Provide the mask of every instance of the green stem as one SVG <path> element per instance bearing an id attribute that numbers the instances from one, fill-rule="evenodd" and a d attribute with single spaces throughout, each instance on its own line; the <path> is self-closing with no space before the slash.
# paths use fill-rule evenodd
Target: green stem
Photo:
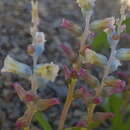
<path id="1" fill-rule="evenodd" d="M 70 85 L 69 83 L 69 88 L 67 98 L 65 103 L 64 108 L 61 115 L 59 126 L 58 130 L 63 130 L 65 121 L 70 107 L 73 100 L 73 96 L 75 85 L 77 81 L 78 80 L 73 80 L 72 78 Z"/>
<path id="2" fill-rule="evenodd" d="M 92 125 L 91 125 L 93 122 L 93 116 L 96 105 L 97 104 L 92 104 L 94 103 L 90 104 L 89 105 L 87 108 L 88 113 L 87 116 L 87 121 L 86 119 L 88 126 L 88 130 L 91 130 Z"/>
<path id="3" fill-rule="evenodd" d="M 45 116 L 42 112 L 38 112 L 35 114 L 35 118 L 43 129 L 46 130 L 52 130 L 52 129 Z"/>

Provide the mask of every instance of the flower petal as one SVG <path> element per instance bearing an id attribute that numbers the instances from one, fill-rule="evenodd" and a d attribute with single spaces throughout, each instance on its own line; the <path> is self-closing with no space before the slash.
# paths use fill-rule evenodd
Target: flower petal
<path id="1" fill-rule="evenodd" d="M 106 78 L 104 82 L 104 86 L 110 87 L 123 88 L 127 85 L 126 84 L 125 81 L 118 79 L 113 78 L 115 77 L 110 76 Z"/>
<path id="2" fill-rule="evenodd" d="M 130 59 L 130 49 L 128 48 L 122 48 L 118 50 L 117 49 L 116 56 L 117 58 L 122 61 L 129 61 Z"/>
<path id="3" fill-rule="evenodd" d="M 30 91 L 26 91 L 19 83 L 14 83 L 13 85 L 18 95 L 22 102 L 23 101 L 26 103 L 36 100 L 39 98 L 37 95 Z"/>
<path id="4" fill-rule="evenodd" d="M 2 68 L 1 72 L 11 72 L 16 74 L 20 74 L 24 76 L 28 76 L 32 75 L 32 71 L 30 67 L 30 66 L 27 65 L 19 62 L 15 60 L 11 57 L 8 55 L 5 59 L 4 63 L 4 67 Z"/>
<path id="5" fill-rule="evenodd" d="M 108 17 L 110 18 L 106 18 L 101 20 L 97 20 L 91 23 L 91 29 L 96 30 L 103 29 L 103 30 L 113 25 L 114 25 L 115 21 L 115 18 L 113 17 Z"/>
<path id="6" fill-rule="evenodd" d="M 35 113 L 36 113 L 36 109 L 35 111 L 34 107 L 30 107 L 32 108 L 28 108 L 25 112 L 23 116 L 17 120 L 16 125 L 17 128 L 25 128 L 29 126 Z"/>
<path id="7" fill-rule="evenodd" d="M 42 64 L 44 65 L 40 64 L 42 65 L 37 65 L 35 69 L 35 73 L 45 79 L 45 80 L 54 81 L 57 75 L 59 70 L 59 66 L 55 64 L 51 63 L 49 64 Z"/>
<path id="8" fill-rule="evenodd" d="M 80 28 L 81 27 L 71 21 L 66 19 L 63 19 L 61 24 L 61 28 L 62 27 L 73 33 L 73 34 L 77 36 L 81 36 L 82 32 L 82 29 Z"/>
<path id="9" fill-rule="evenodd" d="M 92 87 L 95 87 L 99 86 L 99 80 L 94 76 L 90 73 L 84 69 L 80 69 L 79 76 L 80 74 L 80 78 L 86 81 L 86 83 Z"/>
<path id="10" fill-rule="evenodd" d="M 83 59 L 81 59 L 83 63 L 88 63 L 97 65 L 102 66 L 106 65 L 107 63 L 107 58 L 103 55 L 97 53 L 92 50 L 87 48 L 85 51 L 85 55 L 81 57 Z"/>
<path id="11" fill-rule="evenodd" d="M 39 99 L 36 103 L 38 111 L 43 111 L 55 105 L 60 104 L 59 100 L 56 98 L 52 98 L 50 99 Z"/>

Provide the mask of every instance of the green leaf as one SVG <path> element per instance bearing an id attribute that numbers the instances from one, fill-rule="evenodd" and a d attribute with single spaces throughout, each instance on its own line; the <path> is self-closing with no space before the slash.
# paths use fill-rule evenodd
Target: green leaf
<path id="1" fill-rule="evenodd" d="M 99 52 L 105 49 L 108 49 L 109 48 L 109 44 L 107 40 L 107 36 L 105 32 L 99 32 L 94 40 L 92 44 L 92 47 L 94 50 Z"/>
<path id="2" fill-rule="evenodd" d="M 114 95 L 110 97 L 107 102 L 106 107 L 107 107 L 106 110 L 110 112 L 112 112 L 116 115 L 115 116 L 112 121 L 112 127 L 111 125 L 112 130 L 117 130 L 115 129 L 119 130 L 123 123 L 123 119 L 122 114 L 120 111 L 123 104 L 123 99 L 121 95 Z"/>
<path id="3" fill-rule="evenodd" d="M 130 18 L 128 18 L 122 23 L 126 25 L 126 31 L 129 35 L 130 33 Z"/>
<path id="4" fill-rule="evenodd" d="M 51 126 L 47 120 L 45 116 L 42 112 L 38 112 L 35 114 L 35 118 L 38 122 L 41 127 L 45 130 L 52 130 Z"/>
<path id="5" fill-rule="evenodd" d="M 124 103 L 125 103 L 124 100 L 123 96 L 120 94 L 118 95 L 114 95 L 109 98 L 108 99 L 104 105 L 103 106 L 106 110 L 106 111 L 110 112 L 114 112 L 115 114 L 115 116 L 111 123 L 111 130 L 130 130 L 130 118 L 128 114 L 128 120 L 127 118 L 126 116 L 125 119 L 127 119 L 127 120 L 123 120 L 124 118 L 124 117 L 122 113 L 121 114 L 121 109 Z M 129 106 L 128 107 L 129 109 Z"/>
<path id="6" fill-rule="evenodd" d="M 67 128 L 63 130 L 87 130 L 87 128 L 75 127 L 71 127 L 73 128 Z"/>

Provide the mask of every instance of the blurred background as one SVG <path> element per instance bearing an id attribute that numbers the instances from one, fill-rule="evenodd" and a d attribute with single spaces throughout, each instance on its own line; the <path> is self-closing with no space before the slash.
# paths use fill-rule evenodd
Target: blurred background
<path id="1" fill-rule="evenodd" d="M 28 56 L 26 50 L 27 46 L 31 43 L 32 39 L 30 34 L 31 18 L 31 7 L 30 0 L 0 0 L 0 68 L 2 68 L 4 59 L 8 54 L 15 58 L 15 59 L 19 61 L 27 64 L 32 66 L 32 61 L 30 56 Z M 83 19 L 79 8 L 75 1 L 76 0 L 39 0 L 39 7 L 40 23 L 39 30 L 45 32 L 47 41 L 45 47 L 46 48 L 43 54 L 39 59 L 39 63 L 48 63 L 52 61 L 59 64 L 62 67 L 63 64 L 68 64 L 68 62 L 59 46 L 60 43 L 67 43 L 73 46 L 76 41 L 74 37 L 69 33 L 60 27 L 61 19 L 65 18 L 69 19 L 82 26 L 84 25 L 84 19 Z M 0 74 L 0 130 L 15 130 L 15 123 L 18 118 L 24 113 L 25 107 L 23 103 L 19 99 L 16 93 L 12 87 L 12 83 L 17 81 L 21 83 L 28 90 L 31 84 L 26 80 L 21 78 L 16 75 L 11 74 Z M 64 81 L 63 72 L 61 71 L 55 83 L 48 83 L 45 88 L 40 87 L 39 91 L 39 95 L 44 98 L 57 97 L 62 101 L 61 105 L 53 107 L 46 112 L 45 113 L 49 121 L 52 125 L 55 130 L 56 130 L 61 111 L 66 97 L 67 89 Z M 93 15 L 91 20 L 100 19 L 112 16 L 118 17 L 120 9 L 120 0 L 97 0 Z M 82 102 L 83 101 L 78 100 L 72 104 L 71 110 L 65 125 L 65 127 L 74 126 L 78 120 L 82 118 L 85 113 L 85 107 Z M 97 129 L 99 130 L 106 130 L 110 128 L 107 126 Z M 40 127 L 35 128 L 37 124 L 34 120 L 34 130 L 40 130 Z M 130 0 L 127 0 L 128 4 L 130 4 Z"/>

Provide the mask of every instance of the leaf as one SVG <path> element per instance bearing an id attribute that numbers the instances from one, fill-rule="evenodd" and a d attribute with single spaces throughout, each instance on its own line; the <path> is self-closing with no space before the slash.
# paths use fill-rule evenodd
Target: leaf
<path id="1" fill-rule="evenodd" d="M 122 23 L 126 25 L 126 31 L 129 35 L 130 33 L 130 18 L 128 18 Z"/>
<path id="2" fill-rule="evenodd" d="M 71 127 L 73 128 L 67 128 L 63 130 L 87 130 L 87 128 L 75 127 Z"/>
<path id="3" fill-rule="evenodd" d="M 122 115 L 120 111 L 123 104 L 123 100 L 121 95 L 115 95 L 111 96 L 108 100 L 108 101 L 106 105 L 107 109 L 109 112 L 113 112 L 115 115 L 115 116 L 112 121 L 112 127 L 111 125 L 112 129 L 113 130 L 117 130 L 115 129 L 119 130 L 121 125 L 123 124 L 123 119 Z"/>
<path id="4" fill-rule="evenodd" d="M 41 127 L 45 130 L 52 130 L 51 126 L 47 120 L 45 116 L 42 112 L 38 112 L 35 114 L 35 118 L 38 122 Z"/>
<path id="5" fill-rule="evenodd" d="M 105 49 L 108 49 L 109 48 L 109 44 L 107 40 L 107 36 L 105 32 L 99 32 L 94 40 L 92 44 L 92 47 L 94 50 L 99 52 Z"/>
<path id="6" fill-rule="evenodd" d="M 124 101 L 122 95 L 114 95 L 110 97 L 104 105 L 105 109 L 110 112 L 114 112 L 115 114 L 115 116 L 111 123 L 111 130 L 129 130 L 130 128 L 130 119 L 128 114 L 128 118 L 129 119 L 125 118 L 126 119 L 128 120 L 123 120 L 124 118 L 122 114 L 121 111 L 122 105 L 123 107 Z"/>

